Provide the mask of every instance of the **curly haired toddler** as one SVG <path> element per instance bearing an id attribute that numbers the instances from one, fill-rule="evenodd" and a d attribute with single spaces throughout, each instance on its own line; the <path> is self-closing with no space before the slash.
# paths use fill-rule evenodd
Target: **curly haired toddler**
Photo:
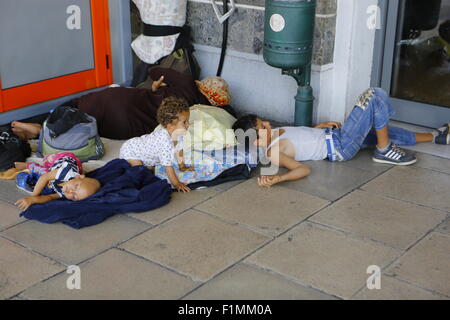
<path id="1" fill-rule="evenodd" d="M 175 149 L 175 144 L 178 139 L 186 133 L 189 126 L 189 117 L 190 115 L 188 103 L 183 99 L 170 97 L 163 100 L 157 112 L 157 119 L 163 128 L 152 133 L 128 140 L 122 146 L 120 152 L 120 158 L 127 160 L 133 166 L 144 165 L 152 169 L 157 165 L 164 166 L 170 181 L 175 189 L 184 192 L 189 192 L 190 188 L 180 181 L 176 175 L 173 164 L 176 160 Z M 186 168 L 183 163 L 180 167 Z"/>

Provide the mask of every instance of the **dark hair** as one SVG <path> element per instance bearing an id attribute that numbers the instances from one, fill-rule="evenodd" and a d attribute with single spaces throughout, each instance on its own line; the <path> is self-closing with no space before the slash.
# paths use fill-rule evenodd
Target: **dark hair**
<path id="1" fill-rule="evenodd" d="M 250 129 L 256 129 L 257 122 L 257 118 L 259 118 L 254 114 L 249 114 L 239 118 L 233 125 L 232 129 L 235 131 L 239 129 L 241 129 L 245 132 Z"/>
<path id="2" fill-rule="evenodd" d="M 253 144 L 255 140 L 255 139 L 259 139 L 259 137 L 258 130 L 256 130 L 257 122 L 258 117 L 254 114 L 249 114 L 239 118 L 233 125 L 232 128 L 239 143 L 243 144 L 246 146 L 246 150 L 248 150 L 249 146 Z M 240 129 L 242 129 L 244 133 L 248 133 L 250 129 L 251 130 L 255 130 L 255 132 L 256 136 L 250 136 L 244 135 L 243 137 L 238 135 L 236 131 Z"/>
<path id="3" fill-rule="evenodd" d="M 439 30 L 439 34 L 446 42 L 450 43 L 450 20 L 448 20 L 446 21 L 440 25 Z"/>
<path id="4" fill-rule="evenodd" d="M 178 119 L 180 113 L 185 112 L 189 112 L 189 106 L 186 100 L 182 98 L 172 97 L 168 97 L 163 100 L 157 112 L 157 119 L 158 123 L 165 127 L 169 124 Z"/>

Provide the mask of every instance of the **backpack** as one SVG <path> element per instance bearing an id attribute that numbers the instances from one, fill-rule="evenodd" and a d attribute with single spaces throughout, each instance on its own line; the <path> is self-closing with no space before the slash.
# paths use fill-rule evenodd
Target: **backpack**
<path id="1" fill-rule="evenodd" d="M 37 151 L 37 155 L 40 157 L 50 154 L 64 152 L 70 152 L 74 154 L 83 162 L 100 159 L 105 154 L 104 146 L 98 133 L 96 119 L 74 108 L 64 106 L 59 108 L 58 113 L 59 117 L 56 120 L 52 113 L 43 124 L 40 134 Z M 59 128 L 58 135 L 51 128 Z M 73 117 L 76 112 L 79 117 Z M 74 121 L 74 118 L 83 120 Z M 61 111 L 61 108 L 66 109 Z"/>
<path id="2" fill-rule="evenodd" d="M 145 88 L 150 89 L 153 80 L 148 78 L 148 73 L 152 67 L 160 67 L 169 68 L 182 73 L 190 75 L 196 80 L 198 80 L 201 72 L 200 66 L 197 60 L 193 54 L 195 50 L 191 42 L 191 31 L 189 26 L 184 25 L 178 38 L 173 52 L 169 55 L 160 59 L 159 61 L 154 64 L 148 64 L 142 61 L 135 69 L 131 87 Z"/>
<path id="3" fill-rule="evenodd" d="M 159 67 L 171 69 L 183 74 L 190 75 L 195 79 L 197 79 L 200 73 L 200 69 L 197 61 L 194 56 L 190 54 L 188 49 L 184 48 L 180 48 L 169 55 L 165 57 L 160 60 L 158 65 L 148 68 L 148 72 L 155 67 Z M 142 89 L 151 89 L 153 81 L 149 75 L 146 80 L 135 87 Z"/>
<path id="4" fill-rule="evenodd" d="M 21 139 L 16 135 L 14 134 L 9 126 L 0 127 L 0 173 L 14 167 L 14 162 L 25 162 L 27 157 L 31 156 L 31 148 L 28 142 Z"/>

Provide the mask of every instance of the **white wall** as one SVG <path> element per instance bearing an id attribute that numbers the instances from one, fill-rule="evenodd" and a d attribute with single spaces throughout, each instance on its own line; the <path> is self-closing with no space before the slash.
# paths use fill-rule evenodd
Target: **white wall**
<path id="1" fill-rule="evenodd" d="M 353 108 L 355 100 L 357 99 L 361 92 L 370 87 L 373 58 L 373 53 L 376 29 L 369 30 L 367 23 L 370 16 L 367 12 L 369 6 L 377 5 L 379 0 L 338 0 L 338 6 L 335 47 L 334 60 L 334 75 L 332 101 L 332 110 L 330 110 L 330 117 L 338 121 L 343 121 Z"/>
<path id="2" fill-rule="evenodd" d="M 366 9 L 371 5 L 377 4 L 379 0 L 338 0 L 337 24 L 335 45 L 334 60 L 332 64 L 321 66 L 313 66 L 311 84 L 314 90 L 315 101 L 313 119 L 314 123 L 332 120 L 344 121 L 349 112 L 353 109 L 354 102 L 362 91 L 370 86 L 371 74 L 375 36 L 375 29 L 371 30 L 367 27 L 368 14 Z M 233 100 L 232 105 L 238 112 L 247 113 L 255 113 L 263 118 L 286 123 L 293 123 L 295 103 L 294 98 L 297 92 L 297 86 L 295 80 L 288 76 L 283 76 L 280 69 L 273 68 L 265 64 L 261 55 L 249 54 L 228 50 L 224 65 L 222 76 L 229 84 Z M 220 49 L 201 45 L 195 45 L 196 50 L 195 54 L 202 68 L 201 77 L 215 76 L 219 61 Z"/>
<path id="3" fill-rule="evenodd" d="M 297 91 L 297 83 L 292 77 L 281 75 L 281 69 L 274 68 L 266 64 L 261 55 L 249 54 L 228 50 L 223 68 L 222 77 L 228 82 L 233 100 L 231 104 L 239 113 L 255 113 L 263 118 L 286 123 L 294 123 L 295 98 Z M 215 76 L 218 66 L 220 54 L 220 49 L 202 45 L 195 45 L 195 55 L 202 69 L 200 77 Z M 327 101 L 328 91 L 325 87 L 329 81 L 323 81 L 330 72 L 330 66 L 313 66 L 311 84 L 314 90 L 315 102 L 313 121 L 317 119 L 320 108 L 319 103 Z M 324 97 L 319 96 L 323 93 Z"/>

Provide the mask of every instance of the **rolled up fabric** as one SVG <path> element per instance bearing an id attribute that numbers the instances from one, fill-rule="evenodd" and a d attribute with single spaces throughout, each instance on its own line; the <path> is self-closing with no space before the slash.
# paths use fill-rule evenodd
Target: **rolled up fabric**
<path id="1" fill-rule="evenodd" d="M 133 0 L 140 12 L 141 18 L 144 23 L 148 25 L 180 27 L 184 26 L 186 22 L 187 0 Z M 131 46 L 138 57 L 146 63 L 153 64 L 162 58 L 172 53 L 174 49 L 180 33 L 177 33 L 172 35 L 158 36 L 151 36 L 141 35 L 133 41 Z"/>

